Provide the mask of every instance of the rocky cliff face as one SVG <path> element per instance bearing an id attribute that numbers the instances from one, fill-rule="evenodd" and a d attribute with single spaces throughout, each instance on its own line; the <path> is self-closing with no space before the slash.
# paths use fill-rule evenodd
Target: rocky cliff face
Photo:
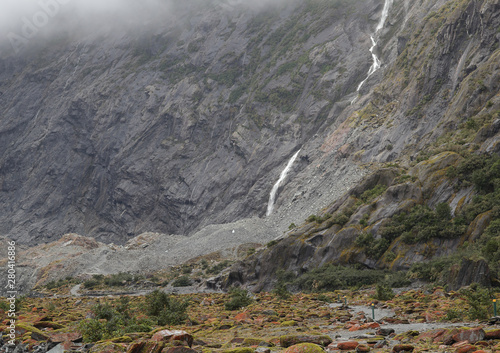
<path id="1" fill-rule="evenodd" d="M 68 232 L 92 236 L 103 242 L 122 242 L 145 231 L 187 235 L 207 225 L 250 219 L 241 224 L 273 238 L 283 233 L 291 222 L 299 224 L 312 213 L 334 213 L 354 206 L 363 192 L 382 184 L 389 188 L 373 210 L 355 208 L 344 225 L 299 228 L 295 236 L 307 235 L 308 241 L 298 244 L 293 236 L 280 244 L 289 244 L 285 253 L 302 260 L 281 265 L 297 271 L 306 259 L 311 266 L 355 255 L 342 254 L 360 233 L 359 222 L 363 218 L 376 236 L 378 222 L 389 218 L 409 200 L 434 207 L 438 202 L 451 202 L 456 196 L 442 179 L 431 185 L 428 176 L 458 162 L 421 172 L 416 162 L 443 151 L 460 149 L 498 152 L 498 130 L 494 122 L 498 118 L 500 1 L 496 0 L 459 1 L 455 0 L 393 1 L 374 50 L 383 65 L 356 91 L 372 64 L 370 36 L 379 22 L 384 0 L 342 1 L 310 0 L 248 8 L 243 3 L 209 2 L 171 12 L 168 20 L 118 32 L 107 28 L 57 36 L 37 37 L 18 56 L 6 47 L 0 56 L 0 151 L 0 234 L 29 244 L 53 240 Z M 274 214 L 264 219 L 270 190 L 289 159 L 301 147 L 301 151 L 284 186 L 279 191 Z M 364 176 L 386 166 L 396 169 L 377 173 L 376 182 L 365 182 L 343 197 L 339 198 Z M 235 271 L 241 279 L 274 255 L 267 251 L 244 270 Z M 412 184 L 393 183 L 402 170 L 413 179 Z M 361 256 L 352 260 L 376 267 L 378 262 Z"/>
<path id="2" fill-rule="evenodd" d="M 408 270 L 413 264 L 452 254 L 461 249 L 469 249 L 467 256 L 484 256 L 496 267 L 495 256 L 498 238 L 498 203 L 484 200 L 498 198 L 498 187 L 483 187 L 479 179 L 488 179 L 492 185 L 500 174 L 488 172 L 493 166 L 472 162 L 500 152 L 499 138 L 498 30 L 500 5 L 498 1 L 477 1 L 463 2 L 449 1 L 436 4 L 417 21 L 422 12 L 409 11 L 399 32 L 395 29 L 397 21 L 393 22 L 392 34 L 397 33 L 398 42 L 394 61 L 386 68 L 379 84 L 358 103 L 363 107 L 347 117 L 336 131 L 329 136 L 321 148 L 326 157 L 332 150 L 350 160 L 380 166 L 380 162 L 391 162 L 388 169 L 380 169 L 317 215 L 312 216 L 300 227 L 235 267 L 223 282 L 226 286 L 244 283 L 254 290 L 267 290 L 272 287 L 278 270 L 288 271 L 297 276 L 326 264 L 356 264 L 371 268 L 386 268 L 396 270 Z M 460 270 L 467 283 L 461 283 L 453 272 L 450 284 L 453 288 L 473 282 L 491 283 L 489 276 L 496 277 L 498 273 L 490 274 L 483 260 L 478 271 L 464 263 Z M 443 216 L 436 216 L 440 209 L 446 209 Z M 463 177 L 472 174 L 476 179 Z"/>
<path id="3" fill-rule="evenodd" d="M 34 243 L 55 239 L 68 231 L 89 235 L 104 241 L 122 242 L 144 231 L 187 234 L 204 225 L 222 223 L 255 216 L 264 216 L 270 190 L 286 160 L 302 145 L 321 139 L 316 135 L 337 121 L 330 112 L 344 96 L 351 94 L 370 64 L 367 37 L 381 10 L 381 1 L 367 1 L 351 3 L 313 1 L 249 8 L 242 4 L 213 3 L 202 5 L 196 3 L 193 11 L 179 9 L 164 22 L 119 33 L 108 29 L 33 39 L 25 50 L 15 56 L 6 46 L 0 62 L 2 120 L 0 173 L 2 200 L 0 232 L 20 241 Z M 312 144 L 295 166 L 295 174 L 309 166 L 317 152 Z"/>

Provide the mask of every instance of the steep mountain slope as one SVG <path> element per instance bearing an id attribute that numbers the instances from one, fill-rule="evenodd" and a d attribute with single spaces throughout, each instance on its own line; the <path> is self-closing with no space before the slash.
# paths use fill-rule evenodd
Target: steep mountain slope
<path id="1" fill-rule="evenodd" d="M 44 38 L 42 33 L 17 56 L 5 46 L 0 62 L 2 120 L 0 145 L 2 152 L 0 163 L 1 197 L 0 233 L 20 241 L 32 244 L 55 239 L 65 233 L 73 232 L 120 243 L 144 231 L 187 234 L 204 225 L 222 223 L 255 216 L 264 216 L 270 191 L 287 159 L 302 145 L 309 144 L 294 167 L 295 173 L 306 168 L 316 156 L 322 138 L 317 135 L 336 122 L 334 113 L 341 110 L 370 66 L 369 37 L 372 25 L 377 22 L 383 5 L 381 1 L 319 1 L 315 0 L 254 8 L 221 2 L 193 2 L 195 10 L 177 9 L 163 22 L 119 32 L 106 28 Z M 306 187 L 300 193 L 315 192 L 316 187 Z M 312 178 L 311 167 L 302 180 Z"/>
<path id="2" fill-rule="evenodd" d="M 157 15 L 164 20 L 127 28 L 74 29 L 67 34 L 55 36 L 43 32 L 18 55 L 6 46 L 0 55 L 0 198 L 0 234 L 28 244 L 52 241 L 69 232 L 94 237 L 101 241 L 122 243 L 144 231 L 175 234 L 215 234 L 241 228 L 243 234 L 254 232 L 259 241 L 280 236 L 292 223 L 301 224 L 310 214 L 318 214 L 279 242 L 234 268 L 224 284 L 252 283 L 255 289 L 268 289 L 279 267 L 299 274 L 326 263 L 356 263 L 371 267 L 408 268 L 412 263 L 455 251 L 465 240 L 474 241 L 496 220 L 495 185 L 483 189 L 471 170 L 478 169 L 496 180 L 495 159 L 474 160 L 476 153 L 498 154 L 500 0 L 393 0 L 306 0 L 250 7 L 240 2 L 189 0 L 196 5 Z M 429 218 L 435 217 L 437 204 L 450 204 L 451 234 L 419 238 L 420 233 L 395 215 L 420 209 Z M 277 196 L 275 208 L 269 217 L 265 217 L 270 191 L 289 159 L 301 150 Z M 461 212 L 475 205 L 475 194 L 484 198 L 483 206 L 456 221 Z M 382 66 L 368 77 L 375 56 Z M 487 222 L 479 222 L 486 211 L 492 213 Z M 237 221 L 239 225 L 207 227 Z M 388 9 L 386 21 L 381 21 L 384 8 Z"/>
<path id="3" fill-rule="evenodd" d="M 499 218 L 500 143 L 499 50 L 500 1 L 449 1 L 438 4 L 417 22 L 410 17 L 399 34 L 398 54 L 380 82 L 366 98 L 363 108 L 350 115 L 322 147 L 325 152 L 340 145 L 348 159 L 361 162 L 392 161 L 359 184 L 348 193 L 279 241 L 272 242 L 263 250 L 236 266 L 225 280 L 224 284 L 247 283 L 255 290 L 271 289 L 279 271 L 291 271 L 295 277 L 325 264 L 356 264 L 372 268 L 408 269 L 414 264 L 459 252 L 467 260 L 461 264 L 460 258 L 439 267 L 425 269 L 414 267 L 416 277 L 447 277 L 451 288 L 477 281 L 487 284 L 498 280 Z"/>

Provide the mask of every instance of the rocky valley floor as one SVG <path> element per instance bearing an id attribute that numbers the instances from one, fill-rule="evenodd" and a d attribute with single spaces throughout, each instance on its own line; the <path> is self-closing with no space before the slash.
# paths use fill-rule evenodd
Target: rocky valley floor
<path id="1" fill-rule="evenodd" d="M 286 292 L 264 293 L 247 296 L 247 292 L 215 293 L 200 293 L 170 296 L 158 291 L 146 296 L 65 297 L 57 296 L 46 298 L 22 298 L 16 303 L 18 310 L 15 324 L 16 346 L 9 345 L 10 322 L 6 311 L 0 311 L 2 318 L 0 352 L 126 352 L 130 353 L 155 352 L 182 353 L 247 353 L 260 352 L 313 353 L 346 351 L 367 352 L 500 352 L 500 320 L 471 320 L 475 317 L 492 317 L 493 307 L 490 299 L 486 302 L 472 289 L 456 292 L 445 292 L 441 287 L 429 289 L 413 289 L 402 292 L 389 301 L 374 300 L 379 294 L 374 288 L 354 291 L 341 291 L 317 294 L 296 294 L 288 296 Z M 152 301 L 160 306 L 160 298 L 167 298 L 172 316 L 152 315 Z M 180 324 L 164 324 L 178 320 Z"/>

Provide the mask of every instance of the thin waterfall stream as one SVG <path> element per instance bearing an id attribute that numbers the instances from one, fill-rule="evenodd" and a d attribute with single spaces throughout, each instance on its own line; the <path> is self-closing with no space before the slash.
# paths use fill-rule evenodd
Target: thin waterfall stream
<path id="1" fill-rule="evenodd" d="M 267 209 L 266 216 L 269 216 L 272 212 L 273 210 L 277 192 L 279 188 L 287 176 L 287 175 L 289 171 L 293 165 L 301 150 L 298 150 L 292 157 L 288 162 L 286 166 L 283 171 L 282 171 L 278 180 L 274 185 L 271 191 Z"/>
<path id="2" fill-rule="evenodd" d="M 378 43 L 377 40 L 378 40 L 377 35 L 380 30 L 383 29 L 388 16 L 388 14 L 394 0 L 385 0 L 385 1 L 381 17 L 373 35 L 369 36 L 372 42 L 372 46 L 369 50 L 372 55 L 373 62 L 367 74 L 367 76 L 358 86 L 356 92 L 359 92 L 362 87 L 367 80 L 381 67 L 381 61 L 375 53 L 375 49 Z M 355 95 L 357 96 L 350 102 L 353 104 L 359 96 Z"/>

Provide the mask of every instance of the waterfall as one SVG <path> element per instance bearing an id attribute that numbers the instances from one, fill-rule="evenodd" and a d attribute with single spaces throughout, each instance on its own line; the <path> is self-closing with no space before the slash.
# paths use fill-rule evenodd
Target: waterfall
<path id="1" fill-rule="evenodd" d="M 375 53 L 375 49 L 377 45 L 377 41 L 376 38 L 379 31 L 384 28 L 385 23 L 387 19 L 390 7 L 392 6 L 393 0 L 385 0 L 385 1 L 380 20 L 376 27 L 374 34 L 370 36 L 371 42 L 372 40 L 372 45 L 370 49 L 370 53 L 372 54 L 373 63 L 368 72 L 367 76 L 358 86 L 356 92 L 359 92 L 362 87 L 369 77 L 375 73 L 381 66 L 381 62 Z M 352 105 L 357 98 L 356 96 L 351 102 Z"/>
<path id="2" fill-rule="evenodd" d="M 285 179 L 288 173 L 299 154 L 300 150 L 299 149 L 292 157 L 288 162 L 284 170 L 282 171 L 278 180 L 274 185 L 271 191 L 267 209 L 266 216 L 268 216 L 272 213 L 274 206 L 275 201 L 277 192 L 282 183 Z"/>

